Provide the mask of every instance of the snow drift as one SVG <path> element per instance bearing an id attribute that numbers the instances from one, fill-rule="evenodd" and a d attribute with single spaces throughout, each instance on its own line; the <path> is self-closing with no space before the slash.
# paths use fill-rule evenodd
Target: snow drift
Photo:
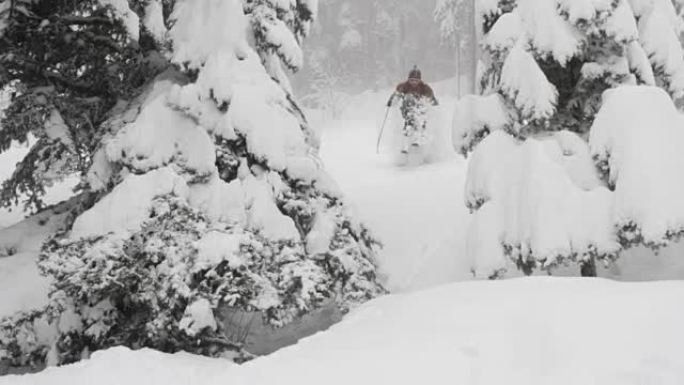
<path id="1" fill-rule="evenodd" d="M 166 355 L 147 350 L 136 352 L 118 348 L 94 354 L 91 360 L 31 375 L 0 377 L 0 384 L 23 385 L 139 384 L 162 383 L 169 385 L 192 383 L 253 385 L 270 384 L 351 384 L 495 384 L 551 384 L 558 385 L 599 384 L 603 385 L 654 384 L 676 385 L 684 382 L 684 313 L 680 305 L 684 299 L 684 284 L 676 282 L 625 284 L 599 280 L 535 278 L 494 282 L 481 282 L 456 284 L 414 294 L 387 296 L 368 303 L 355 311 L 342 322 L 330 329 L 274 354 L 237 367 L 229 362 L 184 354 Z"/>

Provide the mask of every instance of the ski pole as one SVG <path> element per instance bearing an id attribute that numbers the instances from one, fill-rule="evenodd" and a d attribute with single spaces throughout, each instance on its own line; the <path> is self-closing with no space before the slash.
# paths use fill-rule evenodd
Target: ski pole
<path id="1" fill-rule="evenodd" d="M 389 105 L 387 108 L 386 114 L 383 121 L 379 135 L 377 140 L 376 149 L 376 154 L 379 154 L 379 148 L 382 137 L 384 130 L 385 126 L 389 113 L 391 107 Z"/>

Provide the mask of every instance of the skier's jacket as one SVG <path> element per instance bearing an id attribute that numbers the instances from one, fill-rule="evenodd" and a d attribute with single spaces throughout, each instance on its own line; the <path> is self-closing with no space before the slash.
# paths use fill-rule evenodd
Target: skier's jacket
<path id="1" fill-rule="evenodd" d="M 398 98 L 402 100 L 402 113 L 406 119 L 407 110 L 411 109 L 420 99 L 426 99 L 434 105 L 438 105 L 438 102 L 431 87 L 422 81 L 422 73 L 416 66 L 409 72 L 408 80 L 397 85 L 396 89 L 388 101 L 387 106 L 391 106 L 395 98 Z"/>
<path id="2" fill-rule="evenodd" d="M 391 105 L 392 99 L 396 97 L 403 97 L 409 95 L 428 98 L 432 102 L 433 106 L 438 104 L 437 100 L 431 87 L 419 79 L 412 81 L 411 79 L 397 85 L 395 92 L 390 99 L 389 105 Z"/>

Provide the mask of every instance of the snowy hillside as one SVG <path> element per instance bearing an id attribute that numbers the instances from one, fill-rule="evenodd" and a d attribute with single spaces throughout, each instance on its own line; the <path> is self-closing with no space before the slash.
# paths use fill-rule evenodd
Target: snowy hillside
<path id="1" fill-rule="evenodd" d="M 471 278 L 470 265 L 462 258 L 464 245 L 463 238 L 468 219 L 467 209 L 463 203 L 463 190 L 467 161 L 442 145 L 449 143 L 448 128 L 454 99 L 450 92 L 453 81 L 436 83 L 435 90 L 441 104 L 433 113 L 434 152 L 439 157 L 432 163 L 416 167 L 397 167 L 397 147 L 395 143 L 401 118 L 395 108 L 391 111 L 384 132 L 379 154 L 375 153 L 376 140 L 385 114 L 385 103 L 392 91 L 366 92 L 351 99 L 339 119 L 313 123 L 322 128 L 322 141 L 321 156 L 328 170 L 355 207 L 358 214 L 365 220 L 384 246 L 380 254 L 381 271 L 384 275 L 391 291 L 404 291 Z"/>
<path id="2" fill-rule="evenodd" d="M 227 362 L 182 354 L 166 355 L 147 350 L 135 352 L 120 348 L 94 354 L 91 360 L 29 376 L 0 378 L 1 385 L 81 385 L 214 384 L 256 385 L 371 384 L 413 385 L 418 384 L 541 385 L 606 385 L 649 384 L 677 385 L 684 381 L 684 313 L 680 305 L 684 299 L 684 283 L 623 284 L 600 280 L 530 278 L 497 282 L 478 282 L 455 284 L 417 293 L 387 296 L 366 304 L 328 331 L 309 338 L 296 345 L 240 366 Z"/>

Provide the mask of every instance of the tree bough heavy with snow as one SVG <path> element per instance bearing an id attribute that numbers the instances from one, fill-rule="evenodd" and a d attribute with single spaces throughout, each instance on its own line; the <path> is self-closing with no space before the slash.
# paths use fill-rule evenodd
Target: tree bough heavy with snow
<path id="1" fill-rule="evenodd" d="M 509 123 L 503 127 L 485 121 L 487 115 L 471 117 L 472 124 L 458 124 L 454 127 L 455 145 L 469 152 L 487 132 L 502 128 L 515 135 L 524 137 L 540 132 L 568 130 L 582 134 L 588 131 L 600 106 L 603 91 L 621 85 L 635 84 L 661 86 L 676 100 L 684 96 L 684 68 L 682 47 L 679 37 L 684 29 L 684 23 L 677 13 L 671 0 L 591 0 L 585 1 L 563 0 L 507 0 L 503 1 L 479 1 L 479 9 L 483 35 L 481 44 L 485 53 L 481 81 L 484 95 L 497 93 L 501 98 L 497 104 L 493 98 L 487 111 L 504 109 L 509 116 Z"/>
<path id="2" fill-rule="evenodd" d="M 317 307 L 332 303 L 343 310 L 384 292 L 376 278 L 374 259 L 377 243 L 363 226 L 350 216 L 339 192 L 322 168 L 317 157 L 318 139 L 294 101 L 284 69 L 296 70 L 302 63 L 301 42 L 316 14 L 316 0 L 169 0 L 56 2 L 24 0 L 1 2 L 3 43 L 2 84 L 17 90 L 0 135 L 4 143 L 12 139 L 23 140 L 29 131 L 42 139 L 36 155 L 18 166 L 28 171 L 16 174 L 5 190 L 17 195 L 11 183 L 22 183 L 39 196 L 41 168 L 52 167 L 56 176 L 81 171 L 83 196 L 63 231 L 44 245 L 39 264 L 41 271 L 54 279 L 49 307 L 4 320 L 0 327 L 0 358 L 17 365 L 72 363 L 94 350 L 123 344 L 134 348 L 148 346 L 167 351 L 187 350 L 211 355 L 240 350 L 240 341 L 233 341 L 215 314 L 219 306 L 261 312 L 265 320 L 276 328 Z M 50 156 L 64 160 L 57 165 Z"/>
<path id="3" fill-rule="evenodd" d="M 595 259 L 609 261 L 618 257 L 622 249 L 641 244 L 657 248 L 681 236 L 681 218 L 669 193 L 679 190 L 682 180 L 675 171 L 669 179 L 659 177 L 660 171 L 681 163 L 681 157 L 665 150 L 677 141 L 681 121 L 672 101 L 684 97 L 684 55 L 680 39 L 683 23 L 672 0 L 517 0 L 481 1 L 478 5 L 483 34 L 484 64 L 481 76 L 483 95 L 463 97 L 457 106 L 454 122 L 454 145 L 464 153 L 474 151 L 468 177 L 467 204 L 475 213 L 469 236 L 468 250 L 477 275 L 497 277 L 506 269 L 506 260 L 512 260 L 528 274 L 535 268 L 550 270 L 569 261 L 581 263 L 583 275 L 596 275 Z M 663 190 L 659 193 L 645 192 L 643 188 Z M 660 111 L 659 117 L 650 111 Z"/>

